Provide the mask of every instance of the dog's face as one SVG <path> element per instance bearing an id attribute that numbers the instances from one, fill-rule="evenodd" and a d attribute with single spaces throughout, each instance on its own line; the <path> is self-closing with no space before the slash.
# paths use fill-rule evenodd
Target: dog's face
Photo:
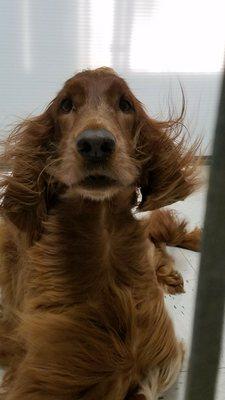
<path id="1" fill-rule="evenodd" d="M 132 93 L 124 80 L 109 68 L 100 68 L 96 70 L 82 72 L 69 79 L 57 96 L 40 116 L 26 120 L 17 126 L 7 141 L 6 150 L 2 157 L 2 165 L 7 165 L 13 174 L 7 174 L 0 184 L 3 189 L 0 195 L 4 198 L 0 205 L 6 216 L 21 230 L 30 231 L 30 238 L 38 237 L 42 227 L 42 221 L 46 219 L 49 212 L 55 205 L 59 196 L 77 196 L 101 201 L 123 191 L 125 197 L 130 196 L 128 207 L 134 205 L 136 188 L 140 188 L 142 199 L 138 209 L 152 210 L 183 199 L 196 188 L 196 167 L 194 160 L 196 145 L 187 151 L 184 146 L 183 134 L 177 141 L 181 119 L 159 122 L 147 116 L 141 104 Z"/>
<path id="2" fill-rule="evenodd" d="M 82 196 L 100 200 L 113 195 L 120 190 L 136 185 L 139 173 L 138 163 L 135 157 L 135 135 L 141 110 L 141 106 L 129 89 L 125 81 L 115 74 L 112 70 L 100 68 L 94 71 L 87 71 L 78 74 L 67 82 L 54 101 L 51 106 L 55 122 L 58 127 L 58 161 L 57 166 L 53 163 L 51 167 L 51 173 L 54 177 L 67 186 L 69 192 L 78 193 Z"/>

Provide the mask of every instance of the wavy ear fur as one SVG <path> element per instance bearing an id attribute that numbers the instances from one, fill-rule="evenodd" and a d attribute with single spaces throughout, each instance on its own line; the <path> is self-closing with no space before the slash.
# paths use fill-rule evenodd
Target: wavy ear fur
<path id="1" fill-rule="evenodd" d="M 6 150 L 1 157 L 2 166 L 6 167 L 6 172 L 0 182 L 1 190 L 1 213 L 9 219 L 18 229 L 27 233 L 30 242 L 38 238 L 42 228 L 42 222 L 46 216 L 52 192 L 50 187 L 49 178 L 45 171 L 46 164 L 51 156 L 50 151 L 52 135 L 54 132 L 54 121 L 48 108 L 42 115 L 24 121 L 16 127 L 4 144 Z"/>
<path id="2" fill-rule="evenodd" d="M 148 211 L 162 207 L 184 199 L 199 187 L 198 168 L 199 162 L 195 156 L 196 152 L 200 145 L 199 141 L 195 142 L 188 150 L 186 147 L 186 137 L 181 133 L 182 125 L 181 117 L 176 120 L 172 120 L 165 122 L 158 122 L 147 118 L 139 134 L 139 142 L 138 151 L 142 166 L 142 172 L 140 180 L 140 188 L 142 196 L 142 200 L 138 208 L 143 211 Z"/>

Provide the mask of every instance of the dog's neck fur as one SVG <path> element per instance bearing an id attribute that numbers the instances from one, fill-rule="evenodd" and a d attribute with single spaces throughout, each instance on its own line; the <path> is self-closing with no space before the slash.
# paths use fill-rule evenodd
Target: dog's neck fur
<path id="1" fill-rule="evenodd" d="M 42 296 L 44 305 L 49 302 L 56 305 L 60 303 L 60 292 L 64 289 L 63 298 L 67 298 L 68 304 L 85 301 L 89 298 L 95 297 L 113 281 L 116 286 L 131 287 L 135 285 L 136 290 L 145 292 L 150 280 L 154 279 L 154 273 L 149 267 L 148 251 L 149 247 L 149 242 L 143 228 L 131 213 L 130 197 L 123 194 L 112 199 L 100 202 L 77 198 L 65 198 L 59 203 L 55 212 L 51 215 L 46 223 L 46 231 L 39 242 L 30 250 L 31 264 L 31 272 L 35 269 L 36 273 L 32 277 L 32 287 L 37 287 L 39 301 Z M 49 286 L 53 275 L 59 284 L 57 293 L 57 284 L 53 291 Z M 67 290 L 68 296 L 64 295 Z M 139 270 L 142 265 L 142 271 Z"/>

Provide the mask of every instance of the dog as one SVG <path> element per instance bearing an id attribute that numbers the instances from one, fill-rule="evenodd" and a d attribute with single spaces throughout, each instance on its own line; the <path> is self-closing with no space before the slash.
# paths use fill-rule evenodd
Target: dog
<path id="1" fill-rule="evenodd" d="M 198 186 L 198 171 L 195 155 L 197 144 L 186 150 L 185 141 L 180 130 L 182 118 L 160 122 L 149 117 L 124 80 L 109 68 L 104 67 L 94 70 L 82 71 L 67 81 L 62 89 L 40 116 L 24 120 L 11 134 L 6 142 L 2 162 L 9 167 L 1 182 L 1 192 L 0 283 L 2 294 L 2 306 L 0 322 L 0 361 L 7 366 L 2 385 L 2 399 L 7 400 L 73 400 L 108 400 L 139 399 L 154 400 L 174 383 L 180 371 L 184 353 L 184 345 L 177 340 L 172 323 L 164 305 L 164 292 L 177 293 L 184 291 L 182 277 L 175 271 L 173 261 L 166 251 L 166 244 L 198 250 L 200 234 L 198 229 L 188 233 L 185 221 L 179 221 L 172 211 L 160 208 L 186 198 Z M 134 211 L 152 211 L 146 219 L 140 220 L 135 217 Z"/>

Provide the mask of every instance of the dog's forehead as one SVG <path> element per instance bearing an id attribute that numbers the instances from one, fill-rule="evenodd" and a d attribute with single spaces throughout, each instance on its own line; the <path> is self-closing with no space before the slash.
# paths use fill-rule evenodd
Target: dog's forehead
<path id="1" fill-rule="evenodd" d="M 100 68 L 96 70 L 90 70 L 82 72 L 77 74 L 66 82 L 65 87 L 71 93 L 75 93 L 79 90 L 89 95 L 94 96 L 98 96 L 108 92 L 112 92 L 112 94 L 116 92 L 120 93 L 121 92 L 127 92 L 129 89 L 125 81 L 112 70 L 109 68 Z"/>

